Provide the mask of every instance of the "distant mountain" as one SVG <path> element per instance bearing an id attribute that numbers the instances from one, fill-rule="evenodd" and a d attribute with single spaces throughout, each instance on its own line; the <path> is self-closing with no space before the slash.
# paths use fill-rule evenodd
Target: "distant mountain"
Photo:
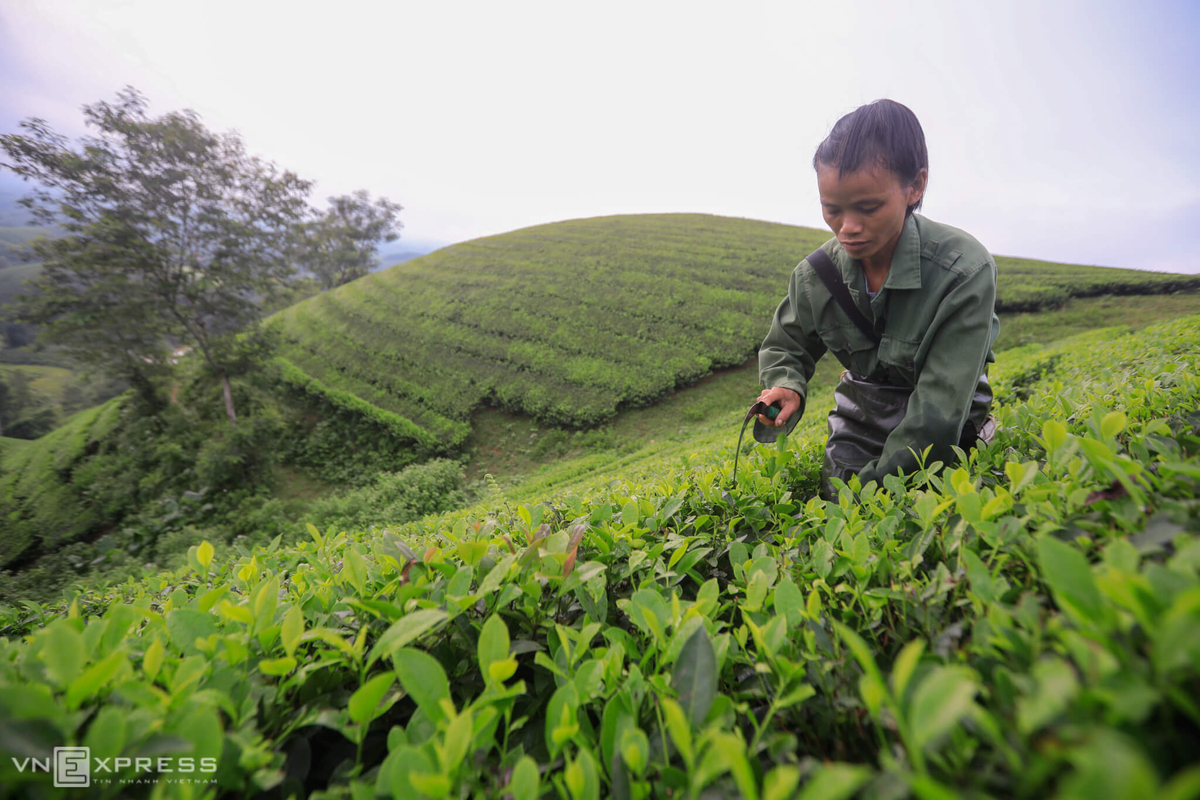
<path id="1" fill-rule="evenodd" d="M 382 270 L 427 254 L 444 247 L 447 243 L 431 240 L 409 239 L 403 238 L 384 244 L 378 250 L 380 264 L 371 271 L 377 272 Z"/>

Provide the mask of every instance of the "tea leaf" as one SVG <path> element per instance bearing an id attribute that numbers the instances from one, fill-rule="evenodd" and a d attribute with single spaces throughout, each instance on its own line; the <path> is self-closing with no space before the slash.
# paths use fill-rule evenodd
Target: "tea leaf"
<path id="1" fill-rule="evenodd" d="M 452 772 L 457 768 L 469 751 L 472 738 L 473 724 L 473 714 L 470 709 L 465 709 L 452 719 L 447 727 L 443 748 L 443 766 L 446 772 Z"/>
<path id="2" fill-rule="evenodd" d="M 128 712 L 117 706 L 108 706 L 101 709 L 89 726 L 82 744 L 90 748 L 89 757 L 100 759 L 112 758 L 120 754 L 125 746 L 127 732 L 126 717 Z"/>
<path id="3" fill-rule="evenodd" d="M 1058 451 L 1067 441 L 1067 430 L 1063 423 L 1055 419 L 1046 419 L 1042 425 L 1042 437 L 1047 453 L 1053 453 Z"/>
<path id="4" fill-rule="evenodd" d="M 942 666 L 930 672 L 916 689 L 907 713 L 915 747 L 923 748 L 951 729 L 973 704 L 973 699 L 978 687 L 972 674 L 963 668 Z"/>
<path id="5" fill-rule="evenodd" d="M 650 748 L 647 736 L 640 728 L 630 727 L 622 733 L 619 748 L 620 759 L 627 766 L 633 775 L 640 778 L 644 774 L 650 755 Z"/>
<path id="6" fill-rule="evenodd" d="M 213 559 L 215 552 L 212 544 L 208 541 L 204 540 L 199 545 L 196 552 L 197 561 L 207 570 Z"/>
<path id="7" fill-rule="evenodd" d="M 480 634 L 477 649 L 478 662 L 482 672 L 487 676 L 493 662 L 503 661 L 508 658 L 510 643 L 508 629 L 499 614 L 492 614 L 485 623 Z"/>
<path id="8" fill-rule="evenodd" d="M 378 708 L 384 696 L 397 678 L 393 673 L 382 673 L 370 679 L 351 695 L 347 706 L 350 718 L 354 722 L 361 724 L 368 722 L 375 718 L 382 710 Z"/>
<path id="9" fill-rule="evenodd" d="M 431 720 L 440 721 L 446 717 L 440 703 L 442 699 L 449 699 L 449 682 L 442 666 L 436 659 L 424 652 L 409 648 L 402 648 L 392 654 L 393 665 L 398 678 L 405 691 Z"/>
<path id="10" fill-rule="evenodd" d="M 365 560 L 356 547 L 349 547 L 344 551 L 343 560 L 344 570 L 349 580 L 360 595 L 364 593 L 367 574 L 367 568 Z"/>
<path id="11" fill-rule="evenodd" d="M 764 776 L 762 800 L 788 800 L 793 797 L 800 780 L 800 772 L 797 767 L 790 765 L 782 765 L 773 769 Z"/>
<path id="12" fill-rule="evenodd" d="M 1078 691 L 1078 683 L 1074 671 L 1068 663 L 1058 658 L 1044 658 L 1034 665 L 1031 676 L 1036 682 L 1036 690 L 1029 696 L 1017 699 L 1017 717 L 1018 729 L 1024 734 L 1029 734 L 1045 725 L 1068 707 Z"/>
<path id="13" fill-rule="evenodd" d="M 869 767 L 836 763 L 823 765 L 805 785 L 799 796 L 799 800 L 844 800 L 855 794 L 872 776 L 872 771 Z"/>
<path id="14" fill-rule="evenodd" d="M 513 800 L 535 800 L 539 797 L 540 791 L 539 772 L 537 764 L 533 759 L 526 755 L 521 757 L 513 769 L 507 791 L 512 795 Z"/>
<path id="15" fill-rule="evenodd" d="M 291 657 L 283 657 L 285 658 L 267 659 L 260 661 L 258 666 L 260 671 L 264 674 L 274 676 L 282 676 L 288 674 L 296 667 L 297 663 L 296 659 Z"/>
<path id="16" fill-rule="evenodd" d="M 622 690 L 613 695 L 605 705 L 602 716 L 600 741 L 601 755 L 605 763 L 611 771 L 614 757 L 619 754 L 617 746 L 624 731 L 636 724 L 630 700 L 626 691 Z"/>
<path id="17" fill-rule="evenodd" d="M 673 699 L 663 697 L 660 701 L 663 711 L 668 731 L 672 740 L 687 764 L 691 764 L 694 758 L 694 754 L 691 734 L 687 718 L 684 711 Z"/>
<path id="18" fill-rule="evenodd" d="M 154 639 L 146 650 L 143 660 L 143 671 L 147 678 L 151 681 L 156 677 L 162 665 L 165 655 L 165 650 L 160 639 L 156 637 Z"/>
<path id="19" fill-rule="evenodd" d="M 745 745 L 739 736 L 726 733 L 719 733 L 714 737 L 713 746 L 720 754 L 726 766 L 734 777 L 737 786 L 743 797 L 753 800 L 757 800 L 758 796 L 757 786 L 749 763 L 745 753 Z"/>
<path id="20" fill-rule="evenodd" d="M 305 626 L 303 613 L 298 606 L 292 606 L 285 616 L 281 627 L 280 636 L 281 642 L 288 656 L 294 656 L 295 651 L 304 633 Z"/>
<path id="21" fill-rule="evenodd" d="M 905 645 L 897 657 L 893 666 L 891 679 L 894 696 L 898 701 L 903 702 L 909 681 L 924 652 L 926 644 L 924 640 L 918 639 Z"/>
<path id="22" fill-rule="evenodd" d="M 189 609 L 177 609 L 167 613 L 165 617 L 167 630 L 175 647 L 186 655 L 191 655 L 198 652 L 194 642 L 199 638 L 205 638 L 220 631 L 216 617 L 211 614 Z"/>
<path id="23" fill-rule="evenodd" d="M 685 644 L 675 665 L 672 681 L 672 685 L 693 728 L 699 727 L 709 711 L 717 691 L 717 670 L 716 655 L 706 629 L 700 627 Z"/>
<path id="24" fill-rule="evenodd" d="M 1043 580 L 1050 586 L 1059 605 L 1081 621 L 1097 624 L 1102 621 L 1103 616 L 1101 595 L 1095 583 L 1091 569 L 1085 557 L 1079 550 L 1068 545 L 1047 534 L 1038 540 L 1039 561 Z"/>
<path id="25" fill-rule="evenodd" d="M 1113 437 L 1125 429 L 1127 420 L 1124 412 L 1114 411 L 1104 416 L 1101 422 L 1101 433 L 1104 437 L 1109 438 Z"/>
<path id="26" fill-rule="evenodd" d="M 422 609 L 410 613 L 393 623 L 379 639 L 371 650 L 367 661 L 368 665 L 373 664 L 378 658 L 391 655 L 397 650 L 405 646 L 424 633 L 439 625 L 447 619 L 449 615 L 439 609 Z"/>
<path id="27" fill-rule="evenodd" d="M 435 767 L 423 748 L 404 745 L 391 752 L 385 764 L 386 771 L 381 768 L 380 779 L 381 783 L 386 777 L 386 785 L 393 798 L 420 798 L 421 787 L 429 787 L 429 782 L 418 777 L 433 774 Z M 417 782 L 412 780 L 417 775 Z"/>
<path id="28" fill-rule="evenodd" d="M 599 800 L 600 792 L 600 783 L 594 759 L 589 751 L 585 748 L 581 748 L 573 761 L 569 762 L 564 775 L 565 781 L 574 800 Z"/>
<path id="29" fill-rule="evenodd" d="M 785 616 L 789 627 L 801 627 L 804 623 L 804 605 L 803 598 L 799 589 L 789 576 L 785 575 L 776 587 L 774 597 L 774 608 L 777 614 Z"/>
<path id="30" fill-rule="evenodd" d="M 67 703 L 69 708 L 77 708 L 82 701 L 95 695 L 117 672 L 120 668 L 126 664 L 128 656 L 123 649 L 119 649 L 90 667 L 71 683 L 67 693 Z"/>
<path id="31" fill-rule="evenodd" d="M 545 733 L 546 741 L 552 755 L 556 754 L 561 748 L 562 744 L 574 736 L 578 729 L 576 715 L 580 700 L 574 682 L 567 682 L 555 691 L 546 707 Z"/>

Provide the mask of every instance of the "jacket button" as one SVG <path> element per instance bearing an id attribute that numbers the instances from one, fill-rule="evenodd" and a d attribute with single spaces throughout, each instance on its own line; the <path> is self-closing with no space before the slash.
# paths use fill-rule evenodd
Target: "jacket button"
<path id="1" fill-rule="evenodd" d="M 909 368 L 913 368 L 915 363 L 911 360 L 907 360 L 905 365 Z"/>

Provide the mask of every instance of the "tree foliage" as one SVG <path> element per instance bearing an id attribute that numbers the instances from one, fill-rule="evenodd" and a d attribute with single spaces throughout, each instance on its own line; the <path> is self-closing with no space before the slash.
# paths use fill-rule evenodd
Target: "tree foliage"
<path id="1" fill-rule="evenodd" d="M 52 429 L 57 422 L 57 416 L 53 407 L 45 396 L 33 389 L 31 379 L 21 370 L 17 369 L 7 373 L 0 373 L 0 436 L 25 439 L 35 439 Z"/>
<path id="2" fill-rule="evenodd" d="M 368 274 L 379 263 L 376 251 L 378 242 L 397 240 L 402 225 L 397 216 L 402 207 L 382 196 L 372 203 L 367 190 L 359 190 L 349 195 L 330 197 L 328 209 L 300 227 L 301 265 L 319 281 L 324 290 L 331 289 Z"/>
<path id="3" fill-rule="evenodd" d="M 171 352 L 182 343 L 196 347 L 223 386 L 226 412 L 232 424 L 237 420 L 227 373 L 246 353 L 234 334 L 256 327 L 263 303 L 271 299 L 295 271 L 291 260 L 294 229 L 305 213 L 311 183 L 249 153 L 237 132 L 212 133 L 191 110 L 150 117 L 146 99 L 134 88 L 125 88 L 114 103 L 99 102 L 83 107 L 85 122 L 95 133 L 74 144 L 36 117 L 20 123 L 23 133 L 0 136 L 9 169 L 40 186 L 24 202 L 42 223 L 58 222 L 66 236 L 32 243 L 45 265 L 31 292 L 21 295 L 16 319 L 46 326 L 45 338 L 66 346 L 77 358 L 128 378 L 146 396 L 154 396 L 153 378 L 169 369 Z"/>

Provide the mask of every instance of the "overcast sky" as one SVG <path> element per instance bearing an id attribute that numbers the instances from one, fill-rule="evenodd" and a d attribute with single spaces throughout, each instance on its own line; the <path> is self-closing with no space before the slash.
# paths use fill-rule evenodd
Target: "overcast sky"
<path id="1" fill-rule="evenodd" d="M 318 182 L 314 200 L 364 187 L 403 204 L 404 239 L 448 243 L 557 220 L 618 213 L 702 212 L 823 227 L 810 158 L 836 119 L 860 104 L 886 96 L 912 107 L 925 129 L 932 171 L 923 214 L 970 231 L 995 253 L 1080 263 L 1200 273 L 1200 2 L 793 2 L 774 4 L 619 2 L 488 3 L 207 0 L 203 4 L 147 0 L 3 0 L 0 10 L 0 132 L 15 132 L 18 120 L 37 115 L 71 136 L 83 133 L 80 108 L 132 84 L 148 96 L 152 113 L 192 107 L 212 129 L 238 129 L 250 150 Z"/>

